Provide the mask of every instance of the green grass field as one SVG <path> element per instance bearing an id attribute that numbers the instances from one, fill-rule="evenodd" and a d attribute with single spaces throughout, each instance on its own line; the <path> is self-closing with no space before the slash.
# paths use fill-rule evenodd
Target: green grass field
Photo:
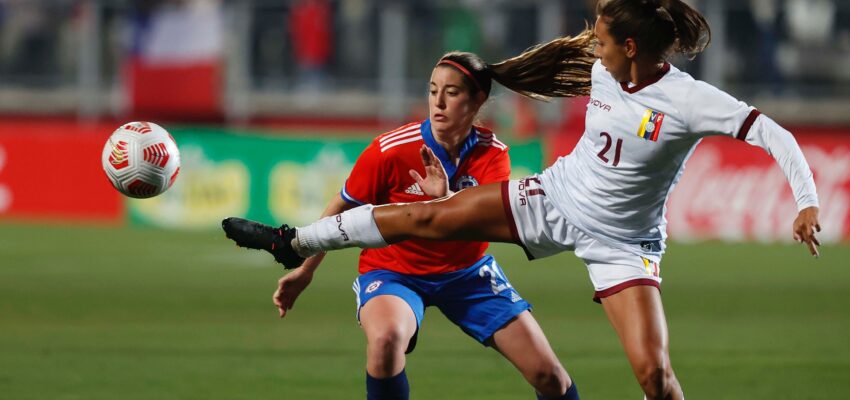
<path id="1" fill-rule="evenodd" d="M 312 284 L 286 319 L 280 320 L 270 299 L 281 271 L 266 254 L 238 249 L 217 232 L 194 233 L 123 228 L 0 224 L 0 399 L 364 399 L 365 338 L 354 320 L 354 296 L 349 287 L 356 274 L 356 251 L 339 252 L 329 256 Z M 689 399 L 847 399 L 850 388 L 850 246 L 823 246 L 821 260 L 811 259 L 799 245 L 673 244 L 663 262 L 663 295 L 670 327 L 673 365 Z M 528 263 L 519 248 L 499 244 L 492 249 L 514 285 L 535 307 L 535 314 L 565 366 L 578 383 L 583 399 L 642 399 L 618 341 L 599 306 L 590 301 L 592 289 L 584 267 L 571 253 Z M 510 365 L 491 349 L 484 348 L 455 328 L 436 310 L 428 309 L 416 352 L 409 356 L 407 367 L 414 399 L 533 399 L 532 389 Z"/>

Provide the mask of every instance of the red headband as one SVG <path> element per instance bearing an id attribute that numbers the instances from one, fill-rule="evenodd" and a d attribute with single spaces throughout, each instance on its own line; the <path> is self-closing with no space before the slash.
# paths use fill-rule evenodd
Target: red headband
<path id="1" fill-rule="evenodd" d="M 453 66 L 459 70 L 465 75 L 470 78 L 476 87 L 479 91 L 483 91 L 478 82 L 468 69 L 456 62 L 451 60 L 444 59 L 439 61 L 437 65 L 446 64 Z"/>

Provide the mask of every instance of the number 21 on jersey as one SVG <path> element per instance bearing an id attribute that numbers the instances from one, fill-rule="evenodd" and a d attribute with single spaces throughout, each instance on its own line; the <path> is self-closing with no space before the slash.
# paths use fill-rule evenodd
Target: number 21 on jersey
<path id="1" fill-rule="evenodd" d="M 605 138 L 606 142 L 601 151 L 596 155 L 606 164 L 610 162 L 608 153 L 611 149 L 613 143 L 613 139 L 609 133 L 605 132 L 601 132 L 600 135 L 601 137 Z M 619 164 L 623 140 L 617 137 L 614 151 L 613 160 L 612 166 L 616 167 Z"/>

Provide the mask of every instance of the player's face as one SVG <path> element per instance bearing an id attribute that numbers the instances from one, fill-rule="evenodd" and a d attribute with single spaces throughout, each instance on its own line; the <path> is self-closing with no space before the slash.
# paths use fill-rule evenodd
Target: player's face
<path id="1" fill-rule="evenodd" d="M 482 103 L 472 98 L 469 89 L 464 85 L 462 73 L 449 66 L 437 66 L 432 72 L 429 88 L 429 115 L 432 127 L 435 132 L 446 133 L 455 133 L 465 135 L 470 127 Z"/>
<path id="2" fill-rule="evenodd" d="M 616 79 L 621 82 L 629 80 L 630 67 L 631 61 L 627 55 L 625 44 L 618 44 L 608 29 L 608 25 L 603 18 L 598 17 L 595 24 L 594 29 L 597 40 L 594 52 L 596 57 L 600 58 L 602 64 L 611 75 Z"/>

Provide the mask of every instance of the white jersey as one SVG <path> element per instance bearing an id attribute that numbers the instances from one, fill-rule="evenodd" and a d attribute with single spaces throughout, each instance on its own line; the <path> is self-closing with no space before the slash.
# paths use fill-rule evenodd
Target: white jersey
<path id="1" fill-rule="evenodd" d="M 597 61 L 593 67 L 591 99 L 587 107 L 585 132 L 571 154 L 560 158 L 540 175 L 543 189 L 564 217 L 587 234 L 613 246 L 634 252 L 642 245 L 644 253 L 650 248 L 663 253 L 663 243 L 666 238 L 666 200 L 682 174 L 685 163 L 703 137 L 714 135 L 729 136 L 763 148 L 776 159 L 791 185 L 799 209 L 819 205 L 812 174 L 792 134 L 753 108 L 710 85 L 695 79 L 667 63 L 659 75 L 647 82 L 631 87 L 618 81 Z M 651 244 L 660 241 L 660 248 Z"/>

